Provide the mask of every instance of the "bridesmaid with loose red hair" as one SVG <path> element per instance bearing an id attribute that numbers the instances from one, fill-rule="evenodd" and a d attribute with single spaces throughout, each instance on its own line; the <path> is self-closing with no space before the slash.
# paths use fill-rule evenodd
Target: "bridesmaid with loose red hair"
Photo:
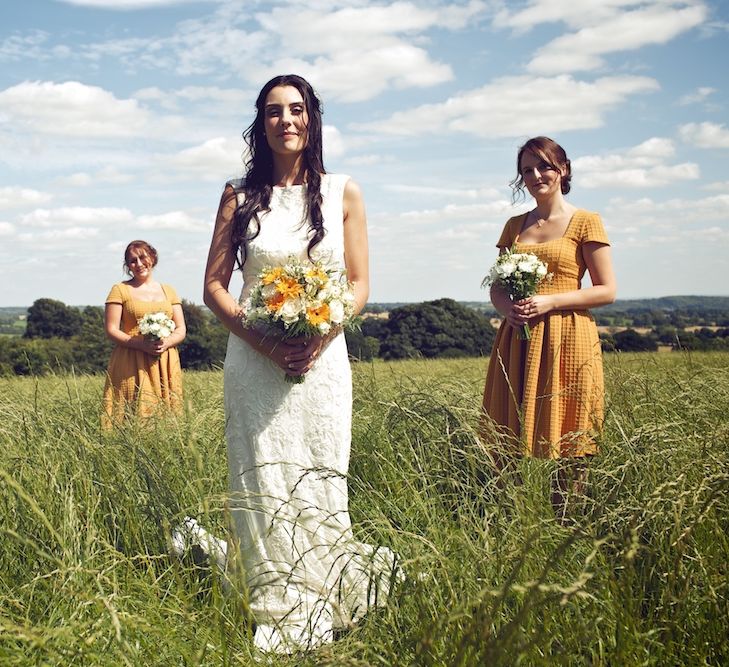
<path id="1" fill-rule="evenodd" d="M 511 453 L 552 459 L 567 459 L 572 464 L 559 467 L 553 483 L 552 501 L 558 516 L 564 517 L 567 493 L 571 484 L 580 492 L 584 475 L 583 460 L 597 452 L 596 436 L 602 427 L 604 395 L 601 347 L 595 323 L 588 309 L 614 302 L 616 290 L 609 242 L 599 215 L 576 207 L 564 198 L 571 188 L 571 164 L 563 148 L 552 139 L 540 136 L 528 140 L 519 150 L 517 158 L 517 177 L 511 182 L 515 201 L 525 188 L 535 200 L 534 208 L 507 221 L 497 245 L 502 253 L 513 246 L 517 252 L 533 253 L 546 263 L 554 278 L 542 282 L 536 295 L 514 302 L 500 286 L 491 286 L 491 302 L 504 318 L 497 335 L 488 368 L 483 401 L 485 434 L 491 424 L 505 437 Z M 531 341 L 519 340 L 518 331 L 526 323 L 531 329 Z M 587 271 L 592 286 L 582 287 L 581 282 Z M 501 466 L 506 459 L 499 455 L 497 462 Z"/>

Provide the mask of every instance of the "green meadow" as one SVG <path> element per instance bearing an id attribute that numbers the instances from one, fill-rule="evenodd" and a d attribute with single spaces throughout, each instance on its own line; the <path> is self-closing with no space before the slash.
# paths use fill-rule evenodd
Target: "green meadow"
<path id="1" fill-rule="evenodd" d="M 548 494 L 555 463 L 522 460 L 515 474 L 494 477 L 488 450 L 475 435 L 486 359 L 354 364 L 354 422 L 350 479 L 350 508 L 357 538 L 394 548 L 407 578 L 395 588 L 387 607 L 370 612 L 362 623 L 334 643 L 306 654 L 266 658 L 267 665 L 391 666 L 562 665 L 729 665 L 729 353 L 607 354 L 607 414 L 600 455 L 591 463 L 588 490 L 567 527 L 555 521 Z M 227 477 L 221 371 L 185 373 L 186 413 L 182 418 L 130 424 L 107 434 L 98 425 L 103 377 L 70 375 L 0 380 L 0 665 L 187 666 L 256 664 L 250 645 L 251 621 L 243 582 L 234 579 L 231 592 L 224 591 L 217 573 L 194 553 L 182 559 L 169 555 L 170 530 L 184 515 L 194 515 L 211 531 L 224 536 Z"/>

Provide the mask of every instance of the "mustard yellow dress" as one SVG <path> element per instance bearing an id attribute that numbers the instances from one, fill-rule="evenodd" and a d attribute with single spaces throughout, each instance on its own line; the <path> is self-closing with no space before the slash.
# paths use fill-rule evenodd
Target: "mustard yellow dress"
<path id="1" fill-rule="evenodd" d="M 111 355 L 104 392 L 102 423 L 106 428 L 121 421 L 126 414 L 133 413 L 146 417 L 156 413 L 163 406 L 178 413 L 182 406 L 182 374 L 178 349 L 174 347 L 165 351 L 160 356 L 150 355 L 142 351 L 116 345 Z M 149 302 L 134 299 L 130 289 L 124 282 L 113 286 L 105 302 L 122 304 L 121 330 L 132 336 L 139 335 L 138 320 L 147 313 L 163 312 L 172 318 L 174 305 L 181 303 L 176 291 L 170 285 L 162 284 L 165 300 Z"/>
<path id="2" fill-rule="evenodd" d="M 557 310 L 530 322 L 531 341 L 518 340 L 518 330 L 503 321 L 497 334 L 489 363 L 482 406 L 499 431 L 514 439 L 521 453 L 537 457 L 554 459 L 595 454 L 597 449 L 594 437 L 601 427 L 603 419 L 604 389 L 601 347 L 594 319 L 587 310 Z M 498 248 L 510 248 L 515 242 L 515 251 L 533 253 L 546 263 L 553 276 L 552 281 L 542 281 L 537 294 L 551 294 L 578 290 L 586 270 L 581 247 L 588 241 L 609 245 L 600 215 L 578 209 L 573 215 L 563 236 L 546 242 L 533 244 L 519 243 L 518 238 L 527 213 L 509 219 L 497 244 Z"/>

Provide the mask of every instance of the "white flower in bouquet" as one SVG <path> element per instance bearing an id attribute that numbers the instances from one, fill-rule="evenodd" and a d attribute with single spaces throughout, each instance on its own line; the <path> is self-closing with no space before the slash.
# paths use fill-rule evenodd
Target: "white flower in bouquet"
<path id="1" fill-rule="evenodd" d="M 515 253 L 510 249 L 500 255 L 482 282 L 482 287 L 493 284 L 498 286 L 505 290 L 514 302 L 535 295 L 542 280 L 550 280 L 552 276 L 548 272 L 548 266 L 532 253 Z M 529 325 L 525 323 L 517 335 L 522 339 L 529 340 L 531 336 Z"/>
<path id="2" fill-rule="evenodd" d="M 518 270 L 523 273 L 530 273 L 535 272 L 537 267 L 537 263 L 531 258 L 527 256 L 523 256 L 520 260 L 517 265 Z M 533 255 L 532 258 L 536 259 Z"/>
<path id="3" fill-rule="evenodd" d="M 509 277 L 516 271 L 517 267 L 516 262 L 509 260 L 503 262 L 495 264 L 495 270 L 498 276 L 502 278 Z"/>
<path id="4" fill-rule="evenodd" d="M 279 316 L 284 323 L 288 325 L 294 325 L 306 311 L 305 299 L 301 296 L 297 296 L 297 297 L 286 299 L 281 305 L 278 311 Z"/>
<path id="5" fill-rule="evenodd" d="M 174 330 L 176 326 L 173 320 L 165 312 L 158 312 L 146 314 L 138 320 L 138 327 L 141 334 L 148 338 L 156 340 L 162 340 L 170 336 Z"/>
<path id="6" fill-rule="evenodd" d="M 334 324 L 343 324 L 345 317 L 345 306 L 341 299 L 332 299 L 329 305 L 330 313 L 330 321 Z"/>
<path id="7" fill-rule="evenodd" d="M 258 326 L 269 329 L 283 338 L 329 334 L 334 327 L 353 325 L 355 305 L 353 286 L 347 281 L 346 273 L 341 267 L 320 263 L 302 262 L 294 258 L 290 258 L 284 265 L 264 268 L 258 276 L 258 280 L 243 308 L 245 326 Z M 305 376 L 286 376 L 287 380 L 295 383 L 302 382 Z"/>

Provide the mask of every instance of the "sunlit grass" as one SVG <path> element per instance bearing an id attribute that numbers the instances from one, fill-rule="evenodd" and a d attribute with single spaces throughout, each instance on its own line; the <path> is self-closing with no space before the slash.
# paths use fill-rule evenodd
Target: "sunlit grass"
<path id="1" fill-rule="evenodd" d="M 553 463 L 531 460 L 521 462 L 518 475 L 497 485 L 489 471 L 489 453 L 475 437 L 486 359 L 356 364 L 353 445 L 350 472 L 350 508 L 358 537 L 393 547 L 400 554 L 407 577 L 388 605 L 337 642 L 305 656 L 275 657 L 273 665 L 717 665 L 729 663 L 727 623 L 729 616 L 729 427 L 724 413 L 729 402 L 729 354 L 646 354 L 606 356 L 608 413 L 601 454 L 591 465 L 589 499 L 568 529 L 555 522 L 547 494 Z M 101 377 L 0 379 L 0 665 L 253 665 L 243 591 L 226 596 L 213 572 L 191 558 L 181 561 L 168 555 L 169 527 L 186 515 L 196 515 L 212 532 L 225 533 L 224 501 L 227 482 L 221 373 L 186 373 L 187 412 L 183 418 L 134 424 L 106 435 L 100 430 Z"/>

